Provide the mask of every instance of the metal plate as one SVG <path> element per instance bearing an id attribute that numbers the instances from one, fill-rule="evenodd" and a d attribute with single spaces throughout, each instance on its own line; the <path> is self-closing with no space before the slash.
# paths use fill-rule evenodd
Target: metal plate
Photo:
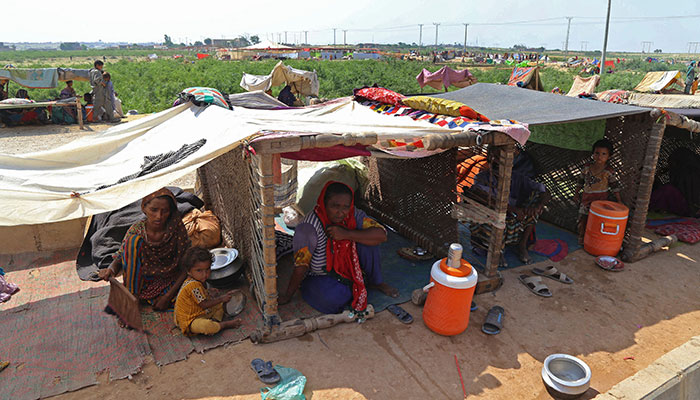
<path id="1" fill-rule="evenodd" d="M 213 256 L 214 256 L 214 260 L 211 267 L 212 271 L 218 270 L 225 267 L 234 261 L 238 256 L 238 250 L 231 248 L 218 248 L 210 251 Z"/>

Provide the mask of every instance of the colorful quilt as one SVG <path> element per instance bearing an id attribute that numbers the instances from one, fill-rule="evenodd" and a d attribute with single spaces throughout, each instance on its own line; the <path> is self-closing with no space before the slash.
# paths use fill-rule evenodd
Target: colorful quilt
<path id="1" fill-rule="evenodd" d="M 211 104 L 215 104 L 216 105 L 224 108 L 229 110 L 229 105 L 223 96 L 220 91 L 212 88 L 202 87 L 192 87 L 185 89 L 181 92 L 181 96 L 185 97 L 190 98 L 196 102 Z"/>
<path id="2" fill-rule="evenodd" d="M 376 112 L 397 117 L 409 117 L 415 120 L 423 120 L 441 126 L 454 129 L 457 128 L 478 132 L 499 131 L 508 135 L 518 142 L 523 145 L 527 142 L 530 132 L 527 124 L 512 120 L 493 120 L 489 122 L 482 122 L 469 119 L 461 116 L 455 117 L 437 114 L 415 109 L 405 106 L 399 106 L 388 104 L 384 104 L 374 101 L 366 101 L 359 103 L 365 106 Z M 391 150 L 392 153 L 409 152 L 424 149 L 424 143 L 419 139 L 414 140 L 405 140 L 401 141 L 397 140 L 381 141 L 375 146 L 385 150 Z"/>
<path id="3" fill-rule="evenodd" d="M 687 218 L 688 219 L 683 219 L 677 222 L 673 222 L 657 226 L 654 232 L 660 235 L 676 235 L 679 241 L 691 244 L 696 243 L 700 241 L 700 224 L 697 219 Z"/>

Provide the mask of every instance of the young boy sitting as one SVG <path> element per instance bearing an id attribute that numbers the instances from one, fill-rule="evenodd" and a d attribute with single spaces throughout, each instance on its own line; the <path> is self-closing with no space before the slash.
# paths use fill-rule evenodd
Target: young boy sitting
<path id="1" fill-rule="evenodd" d="M 229 292 L 219 297 L 210 298 L 204 284 L 211 274 L 212 254 L 207 250 L 200 247 L 190 247 L 183 256 L 182 264 L 187 270 L 187 277 L 180 289 L 176 299 L 174 313 L 175 323 L 185 335 L 194 335 L 198 334 L 213 335 L 223 329 L 234 328 L 240 325 L 240 319 L 223 321 L 224 313 L 224 304 L 231 300 L 233 292 Z"/>

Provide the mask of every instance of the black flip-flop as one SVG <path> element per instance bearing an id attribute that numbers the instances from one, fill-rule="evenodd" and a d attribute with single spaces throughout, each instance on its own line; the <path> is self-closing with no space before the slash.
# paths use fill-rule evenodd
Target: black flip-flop
<path id="1" fill-rule="evenodd" d="M 399 321 L 405 324 L 411 324 L 413 321 L 413 317 L 406 311 L 401 307 L 398 305 L 390 305 L 387 307 L 387 311 L 388 310 L 396 316 Z"/>
<path id="2" fill-rule="evenodd" d="M 255 371 L 257 375 L 259 380 L 266 384 L 274 384 L 280 381 L 281 377 L 277 371 L 272 367 L 271 361 L 266 362 L 261 359 L 257 358 L 251 361 L 251 368 Z"/>
<path id="3" fill-rule="evenodd" d="M 493 306 L 488 312 L 485 321 L 482 326 L 482 332 L 491 335 L 495 335 L 500 333 L 503 323 L 504 309 L 499 306 Z"/>

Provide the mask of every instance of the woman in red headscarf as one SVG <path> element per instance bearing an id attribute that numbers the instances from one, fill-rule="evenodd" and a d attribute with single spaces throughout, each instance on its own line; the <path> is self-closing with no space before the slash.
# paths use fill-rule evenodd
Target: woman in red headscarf
<path id="1" fill-rule="evenodd" d="M 157 310 L 164 310 L 170 307 L 187 274 L 179 268 L 180 259 L 190 246 L 190 241 L 185 227 L 177 210 L 177 202 L 172 192 L 165 187 L 143 198 L 141 207 L 146 218 L 130 227 L 123 240 L 121 247 L 115 254 L 109 267 L 100 271 L 98 276 L 105 280 L 117 275 L 123 268 L 124 276 L 124 286 L 140 300 L 150 303 Z"/>
<path id="2" fill-rule="evenodd" d="M 340 312 L 349 305 L 355 312 L 363 312 L 367 304 L 367 288 L 375 288 L 392 297 L 398 297 L 398 291 L 382 281 L 379 245 L 387 240 L 386 230 L 382 226 L 354 207 L 354 195 L 351 189 L 343 183 L 331 181 L 325 185 L 320 194 L 313 212 L 309 213 L 296 228 L 293 242 L 295 258 L 295 268 L 287 290 L 280 298 L 280 305 L 288 302 L 300 286 L 302 295 L 306 302 L 319 311 L 328 314 Z"/>

